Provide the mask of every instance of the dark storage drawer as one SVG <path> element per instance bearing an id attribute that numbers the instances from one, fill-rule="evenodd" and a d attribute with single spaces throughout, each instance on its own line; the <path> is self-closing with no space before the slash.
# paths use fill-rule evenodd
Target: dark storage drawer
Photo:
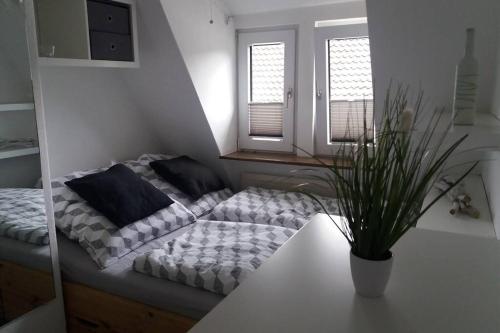
<path id="1" fill-rule="evenodd" d="M 126 61 L 134 61 L 134 53 L 132 43 L 132 35 L 126 35 L 102 32 L 90 31 L 91 56 L 93 60 L 103 60 Z"/>
<path id="2" fill-rule="evenodd" d="M 130 34 L 130 8 L 128 5 L 115 3 L 110 1 L 106 2 L 87 0 L 88 13 L 89 29 L 93 31 L 97 31 L 124 34 Z"/>

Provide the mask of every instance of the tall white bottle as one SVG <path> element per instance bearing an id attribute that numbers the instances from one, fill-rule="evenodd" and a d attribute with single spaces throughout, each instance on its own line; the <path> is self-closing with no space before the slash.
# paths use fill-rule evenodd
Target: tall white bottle
<path id="1" fill-rule="evenodd" d="M 465 55 L 457 67 L 456 71 L 455 88 L 453 107 L 453 121 L 455 125 L 472 125 L 475 123 L 477 103 L 477 97 L 479 73 L 478 74 L 479 67 L 478 62 L 474 57 L 474 52 L 475 28 L 468 28 L 466 31 L 466 42 Z"/>

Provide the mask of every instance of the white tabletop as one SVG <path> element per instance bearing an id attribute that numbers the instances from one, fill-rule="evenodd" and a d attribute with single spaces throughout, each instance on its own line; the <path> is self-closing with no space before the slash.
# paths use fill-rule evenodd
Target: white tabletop
<path id="1" fill-rule="evenodd" d="M 395 257 L 392 275 L 385 296 L 379 299 L 365 299 L 355 294 L 350 273 L 348 245 L 326 216 L 318 215 L 191 330 L 192 333 L 209 332 L 225 333 L 308 332 L 381 332 L 385 333 L 422 332 L 468 332 L 500 332 L 500 242 L 493 240 L 442 232 L 416 229 L 410 231 L 393 250 Z"/>

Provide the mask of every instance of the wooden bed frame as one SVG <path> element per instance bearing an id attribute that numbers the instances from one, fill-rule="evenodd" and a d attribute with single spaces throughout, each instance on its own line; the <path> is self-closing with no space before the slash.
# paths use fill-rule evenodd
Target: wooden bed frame
<path id="1" fill-rule="evenodd" d="M 10 262 L 0 260 L 0 300 L 3 314 L 6 320 L 10 321 L 21 316 L 46 303 L 55 298 L 54 284 L 52 274 L 48 272 L 40 271 L 21 266 Z"/>
<path id="2" fill-rule="evenodd" d="M 148 305 L 98 290 L 79 284 L 68 282 L 63 282 L 63 286 L 68 333 L 116 333 L 120 332 L 141 333 L 152 333 L 156 332 L 171 333 L 182 333 L 186 332 L 196 324 L 196 320 L 180 315 L 162 310 Z"/>
<path id="3" fill-rule="evenodd" d="M 185 333 L 196 324 L 196 320 L 177 314 L 159 309 L 151 306 L 75 283 L 64 281 L 63 285 L 67 328 L 69 333 L 153 333 L 157 332 L 168 333 Z M 5 317 L 9 321 L 22 315 L 46 303 L 54 298 L 53 279 L 51 273 L 35 270 L 9 262 L 0 260 L 0 295 L 3 305 L 0 309 L 5 313 Z"/>

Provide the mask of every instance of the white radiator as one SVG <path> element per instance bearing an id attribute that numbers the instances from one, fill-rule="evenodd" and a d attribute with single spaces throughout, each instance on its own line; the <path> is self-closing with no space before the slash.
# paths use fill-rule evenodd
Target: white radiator
<path id="1" fill-rule="evenodd" d="M 287 174 L 283 175 L 275 175 L 255 173 L 241 173 L 241 180 L 240 184 L 242 189 L 251 186 L 288 191 L 296 191 L 301 188 L 307 191 L 318 195 L 334 197 L 336 196 L 333 190 L 317 180 L 308 178 L 307 176 L 299 176 Z"/>

